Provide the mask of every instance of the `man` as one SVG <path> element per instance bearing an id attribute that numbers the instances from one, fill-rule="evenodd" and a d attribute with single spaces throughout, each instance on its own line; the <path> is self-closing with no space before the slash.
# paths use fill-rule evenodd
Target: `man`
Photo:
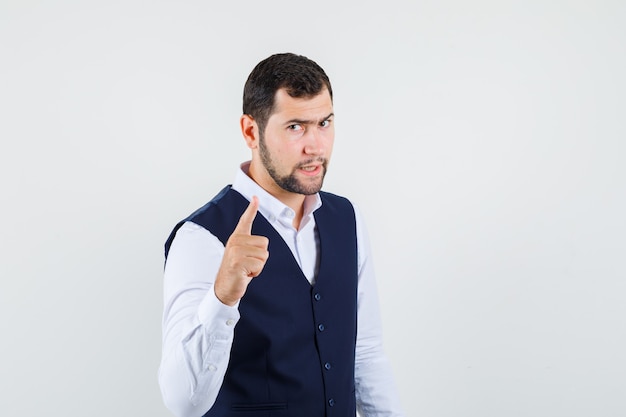
<path id="1" fill-rule="evenodd" d="M 232 185 L 225 188 L 210 202 L 177 225 L 165 245 L 163 349 L 159 380 L 165 404 L 176 416 L 231 416 L 354 417 L 357 407 L 364 416 L 401 416 L 390 367 L 383 353 L 377 295 L 367 237 L 361 218 L 347 199 L 320 191 L 330 158 L 334 139 L 332 88 L 326 73 L 315 62 L 294 54 L 276 54 L 260 62 L 251 73 L 244 88 L 243 111 L 240 121 L 242 134 L 252 154 L 252 161 L 242 164 Z"/>

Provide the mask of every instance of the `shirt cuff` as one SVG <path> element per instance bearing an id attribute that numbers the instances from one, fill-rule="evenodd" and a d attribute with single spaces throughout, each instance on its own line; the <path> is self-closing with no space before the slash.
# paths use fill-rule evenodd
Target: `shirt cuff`
<path id="1" fill-rule="evenodd" d="M 221 324 L 231 328 L 235 326 L 239 320 L 240 316 L 238 308 L 240 302 L 238 302 L 233 306 L 229 306 L 221 302 L 217 297 L 212 285 L 206 296 L 199 305 L 198 312 L 198 318 L 201 324 L 206 324 L 211 323 L 220 327 Z"/>

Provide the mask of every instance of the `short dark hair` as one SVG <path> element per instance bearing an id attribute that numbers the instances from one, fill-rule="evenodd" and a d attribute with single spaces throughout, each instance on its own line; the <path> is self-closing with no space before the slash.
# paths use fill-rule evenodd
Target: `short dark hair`
<path id="1" fill-rule="evenodd" d="M 262 135 L 268 119 L 273 112 L 275 95 L 278 90 L 284 88 L 291 97 L 300 98 L 314 97 L 326 87 L 332 100 L 332 90 L 330 80 L 322 68 L 315 62 L 304 56 L 289 53 L 273 54 L 257 64 L 250 74 L 244 86 L 243 101 L 243 113 L 249 115 L 255 119 Z"/>

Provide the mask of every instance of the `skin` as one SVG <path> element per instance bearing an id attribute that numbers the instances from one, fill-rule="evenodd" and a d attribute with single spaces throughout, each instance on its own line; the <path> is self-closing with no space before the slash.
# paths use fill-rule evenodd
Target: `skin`
<path id="1" fill-rule="evenodd" d="M 276 91 L 274 110 L 268 120 L 262 136 L 255 120 L 250 115 L 243 115 L 240 120 L 242 134 L 252 153 L 249 176 L 264 189 L 296 212 L 293 222 L 294 228 L 298 230 L 303 213 L 303 205 L 306 195 L 318 192 L 321 188 L 331 154 L 334 141 L 333 108 L 331 96 L 326 88 L 315 97 L 297 98 L 290 97 L 284 89 Z M 217 275 L 214 287 L 215 293 L 219 300 L 228 305 L 235 305 L 244 294 L 250 281 L 260 274 L 269 256 L 268 249 L 269 240 L 265 237 L 251 234 L 252 224 L 258 210 L 258 198 L 254 197 L 241 217 L 237 226 L 227 242 L 221 265 Z"/>

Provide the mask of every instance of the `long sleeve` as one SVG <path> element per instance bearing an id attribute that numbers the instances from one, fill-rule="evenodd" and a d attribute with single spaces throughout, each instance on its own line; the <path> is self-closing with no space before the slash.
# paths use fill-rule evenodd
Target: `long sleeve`
<path id="1" fill-rule="evenodd" d="M 213 290 L 213 281 L 221 263 L 224 247 L 216 237 L 200 226 L 187 222 L 178 231 L 169 252 L 164 274 L 163 348 L 159 376 L 159 382 L 165 405 L 178 417 L 200 417 L 213 405 L 221 386 L 228 363 L 235 326 L 239 319 L 238 308 L 224 305 L 216 297 Z"/>
<path id="2" fill-rule="evenodd" d="M 401 408 L 390 364 L 383 350 L 382 329 L 375 276 L 367 231 L 358 210 L 356 211 L 359 266 L 357 338 L 356 345 L 355 372 L 355 381 L 357 405 L 360 414 L 364 417 L 403 417 L 404 413 Z"/>

